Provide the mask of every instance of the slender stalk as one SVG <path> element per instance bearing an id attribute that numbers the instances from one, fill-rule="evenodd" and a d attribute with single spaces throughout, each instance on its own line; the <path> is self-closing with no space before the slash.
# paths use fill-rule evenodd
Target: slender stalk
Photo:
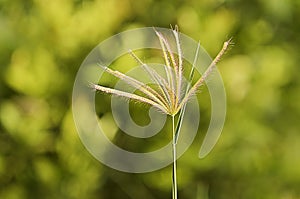
<path id="1" fill-rule="evenodd" d="M 176 150 L 176 139 L 175 132 L 176 134 L 175 129 L 175 115 L 172 115 L 172 128 L 173 134 L 172 132 L 173 137 L 172 146 L 173 158 L 173 162 L 172 179 L 172 199 L 177 199 L 177 183 L 176 162 L 177 157 Z"/>

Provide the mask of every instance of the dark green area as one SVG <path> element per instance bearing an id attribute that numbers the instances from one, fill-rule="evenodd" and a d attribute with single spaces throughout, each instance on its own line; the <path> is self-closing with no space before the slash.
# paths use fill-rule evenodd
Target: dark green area
<path id="1" fill-rule="evenodd" d="M 235 44 L 218 65 L 226 87 L 228 104 L 226 121 L 221 138 L 212 152 L 205 159 L 198 159 L 198 152 L 204 135 L 199 135 L 189 150 L 178 161 L 179 199 L 239 199 L 296 199 L 300 197 L 300 96 L 299 59 L 300 45 L 299 37 L 300 25 L 300 1 L 294 0 L 200 0 L 163 1 L 155 0 L 32 0 L 28 1 L 16 0 L 0 0 L 0 199 L 29 199 L 36 198 L 55 199 L 59 198 L 70 199 L 138 199 L 171 198 L 171 167 L 145 174 L 128 174 L 116 171 L 104 166 L 91 156 L 80 141 L 73 122 L 71 106 L 72 88 L 76 73 L 83 60 L 96 45 L 105 39 L 119 32 L 129 29 L 148 26 L 157 26 L 169 28 L 170 24 L 179 26 L 181 32 L 200 42 L 212 57 L 217 54 L 225 40 L 232 36 Z M 207 91 L 204 87 L 199 95 L 201 110 L 200 133 L 205 132 L 209 122 L 209 99 Z M 159 148 L 167 140 L 169 135 L 157 139 L 151 137 L 153 146 L 141 144 L 135 140 L 129 140 L 129 149 L 139 151 Z M 119 132 L 114 139 L 116 143 L 126 146 L 126 137 Z M 100 117 L 110 112 L 109 106 L 104 107 L 96 104 Z M 109 103 L 109 96 L 97 96 L 97 102 Z M 140 109 L 133 106 L 132 110 L 144 117 Z M 142 124 L 141 118 L 137 117 L 137 122 Z"/>

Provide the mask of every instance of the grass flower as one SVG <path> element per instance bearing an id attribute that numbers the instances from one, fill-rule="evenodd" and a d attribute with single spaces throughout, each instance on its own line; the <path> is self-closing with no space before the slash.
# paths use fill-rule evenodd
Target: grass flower
<path id="1" fill-rule="evenodd" d="M 139 63 L 156 85 L 155 87 L 146 84 L 122 73 L 111 69 L 106 66 L 98 65 L 101 67 L 108 73 L 120 79 L 132 87 L 140 91 L 144 95 L 140 95 L 102 86 L 97 84 L 91 84 L 92 88 L 98 91 L 126 98 L 147 104 L 151 106 L 172 117 L 172 133 L 173 137 L 172 148 L 173 165 L 172 186 L 172 198 L 177 199 L 177 188 L 176 165 L 176 147 L 177 141 L 184 115 L 186 105 L 188 101 L 197 91 L 201 85 L 203 85 L 206 79 L 216 66 L 216 64 L 229 47 L 231 40 L 224 42 L 223 47 L 199 79 L 192 85 L 194 74 L 195 66 L 200 46 L 199 42 L 198 44 L 193 64 L 189 75 L 187 84 L 182 83 L 184 79 L 183 72 L 183 57 L 180 42 L 180 37 L 177 25 L 172 31 L 176 44 L 177 51 L 175 56 L 173 52 L 172 52 L 170 44 L 163 34 L 155 30 L 154 30 L 159 40 L 162 51 L 165 64 L 164 69 L 166 74 L 166 78 L 163 77 L 152 68 L 145 63 L 144 63 L 136 56 L 134 52 L 130 51 L 131 56 Z M 175 126 L 175 116 L 178 115 L 177 121 Z"/>

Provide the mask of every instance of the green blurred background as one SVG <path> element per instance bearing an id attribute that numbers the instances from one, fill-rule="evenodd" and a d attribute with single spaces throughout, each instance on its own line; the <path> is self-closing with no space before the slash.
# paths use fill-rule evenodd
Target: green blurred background
<path id="1" fill-rule="evenodd" d="M 300 97 L 299 58 L 300 0 L 160 0 L 25 0 L 0 0 L 0 199 L 60 198 L 69 199 L 135 199 L 139 198 L 148 199 L 171 198 L 171 167 L 145 174 L 131 174 L 119 172 L 102 165 L 90 155 L 79 140 L 72 117 L 71 104 L 72 88 L 76 73 L 86 55 L 100 42 L 116 33 L 129 29 L 148 26 L 169 27 L 178 23 L 181 32 L 201 42 L 211 56 L 215 56 L 225 40 L 232 36 L 235 44 L 218 65 L 226 87 L 228 103 L 227 120 L 221 137 L 213 151 L 205 159 L 198 159 L 198 151 L 209 121 L 209 98 L 206 88 L 199 94 L 201 110 L 200 134 L 191 147 L 178 161 L 179 199 L 229 199 L 233 198 L 254 199 L 300 199 Z M 117 142 L 125 142 L 120 135 Z"/>

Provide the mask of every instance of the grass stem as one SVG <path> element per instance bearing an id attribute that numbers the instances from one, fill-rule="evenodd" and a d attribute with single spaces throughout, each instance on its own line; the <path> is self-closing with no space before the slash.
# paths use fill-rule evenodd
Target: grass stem
<path id="1" fill-rule="evenodd" d="M 176 169 L 177 171 L 176 164 L 177 155 L 176 150 L 176 137 L 175 133 L 176 135 L 175 128 L 175 115 L 172 115 L 172 128 L 173 134 L 172 132 L 173 138 L 172 145 L 173 159 L 172 182 L 172 199 L 177 199 L 177 174 Z"/>

